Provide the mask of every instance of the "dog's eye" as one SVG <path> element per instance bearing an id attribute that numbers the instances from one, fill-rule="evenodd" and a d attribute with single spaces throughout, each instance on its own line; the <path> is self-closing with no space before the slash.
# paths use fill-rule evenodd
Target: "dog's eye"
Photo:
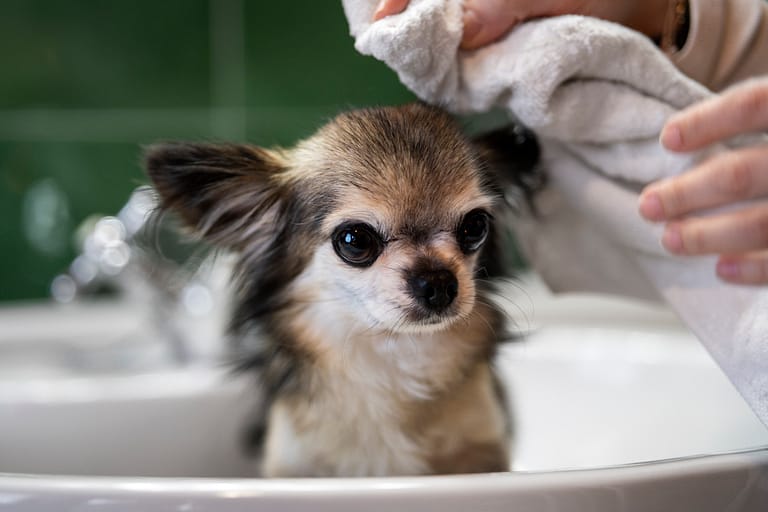
<path id="1" fill-rule="evenodd" d="M 469 254 L 478 250 L 486 240 L 489 230 L 489 214 L 482 210 L 473 210 L 466 214 L 458 228 L 456 236 L 461 249 L 465 254 Z"/>
<path id="2" fill-rule="evenodd" d="M 344 261 L 352 266 L 365 267 L 372 265 L 381 253 L 383 249 L 383 242 L 381 238 L 372 227 L 366 224 L 353 224 L 349 225 L 343 225 L 337 228 L 332 237 L 333 247 L 338 256 Z"/>

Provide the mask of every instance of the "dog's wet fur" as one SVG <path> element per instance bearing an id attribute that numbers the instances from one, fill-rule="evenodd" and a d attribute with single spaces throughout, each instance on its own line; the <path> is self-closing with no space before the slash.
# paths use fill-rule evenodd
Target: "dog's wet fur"
<path id="1" fill-rule="evenodd" d="M 529 190 L 539 150 L 532 136 L 521 137 L 520 128 L 507 129 L 474 139 L 467 138 L 451 117 L 436 107 L 413 105 L 356 110 L 341 114 L 290 151 L 235 144 L 173 143 L 151 146 L 146 153 L 146 168 L 160 196 L 162 208 L 174 212 L 199 235 L 217 247 L 238 253 L 236 302 L 231 325 L 238 368 L 255 372 L 268 399 L 263 427 L 254 429 L 253 441 L 264 447 L 262 473 L 268 477 L 406 475 L 506 471 L 509 467 L 510 425 L 503 394 L 491 368 L 496 345 L 505 335 L 504 315 L 491 299 L 492 279 L 500 269 L 499 222 L 504 216 L 503 188 L 508 185 Z"/>

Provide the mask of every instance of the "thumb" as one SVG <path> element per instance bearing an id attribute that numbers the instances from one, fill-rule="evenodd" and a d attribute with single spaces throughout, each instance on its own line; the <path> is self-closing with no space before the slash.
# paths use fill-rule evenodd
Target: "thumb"
<path id="1" fill-rule="evenodd" d="M 464 27 L 461 49 L 476 49 L 494 41 L 502 36 L 525 18 L 524 9 L 517 6 L 525 2 L 513 2 L 502 0 L 467 0 L 464 5 L 464 15 L 463 19 Z"/>

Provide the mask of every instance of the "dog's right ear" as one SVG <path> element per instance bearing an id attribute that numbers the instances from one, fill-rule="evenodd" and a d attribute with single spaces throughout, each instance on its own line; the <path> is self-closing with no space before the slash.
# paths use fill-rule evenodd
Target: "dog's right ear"
<path id="1" fill-rule="evenodd" d="M 150 146 L 145 153 L 145 168 L 160 196 L 162 209 L 173 211 L 178 214 L 184 223 L 198 234 L 212 242 L 234 248 L 242 247 L 254 238 L 269 238 L 269 233 L 274 227 L 287 201 L 287 190 L 280 183 L 278 178 L 285 165 L 278 154 L 249 145 L 190 143 L 169 143 Z"/>

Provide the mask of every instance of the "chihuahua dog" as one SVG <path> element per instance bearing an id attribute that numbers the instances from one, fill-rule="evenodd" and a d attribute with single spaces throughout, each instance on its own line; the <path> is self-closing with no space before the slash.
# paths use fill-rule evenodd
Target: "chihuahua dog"
<path id="1" fill-rule="evenodd" d="M 176 212 L 187 226 L 216 246 L 239 254 L 235 272 L 237 292 L 231 327 L 241 368 L 257 370 L 267 398 L 262 473 L 267 477 L 412 475 L 504 471 L 509 469 L 510 420 L 491 364 L 496 345 L 504 335 L 504 314 L 490 299 L 490 277 L 499 262 L 493 222 L 504 207 L 502 178 L 529 190 L 537 153 L 535 139 L 507 129 L 472 141 L 465 137 L 450 116 L 437 108 L 416 104 L 399 107 L 375 108 L 343 113 L 291 150 L 268 150 L 248 145 L 175 143 L 152 146 L 146 154 L 146 169 L 160 196 L 162 208 Z"/>

